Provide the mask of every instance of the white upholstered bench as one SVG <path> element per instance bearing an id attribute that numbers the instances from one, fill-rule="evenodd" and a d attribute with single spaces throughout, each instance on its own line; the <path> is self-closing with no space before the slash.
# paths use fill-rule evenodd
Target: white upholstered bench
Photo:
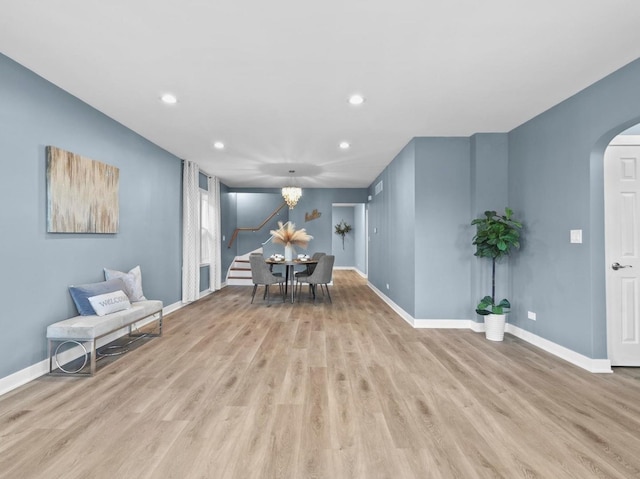
<path id="1" fill-rule="evenodd" d="M 95 374 L 97 357 L 96 350 L 96 341 L 100 338 L 125 327 L 129 327 L 129 336 L 133 337 L 150 336 L 162 336 L 162 314 L 163 302 L 158 300 L 145 300 L 132 303 L 131 308 L 102 316 L 94 315 L 82 315 L 57 322 L 48 326 L 47 331 L 49 362 L 49 374 L 60 375 L 91 376 Z M 64 369 L 57 359 L 63 344 L 74 343 L 84 351 L 84 362 L 79 368 L 72 370 Z M 158 333 L 133 333 L 132 329 L 135 324 L 154 315 L 158 315 L 149 321 L 158 320 Z M 90 369 L 88 373 L 81 372 L 85 367 L 90 357 Z M 60 372 L 54 372 L 54 362 L 57 367 Z M 89 349 L 85 348 L 85 344 L 89 344 Z"/>

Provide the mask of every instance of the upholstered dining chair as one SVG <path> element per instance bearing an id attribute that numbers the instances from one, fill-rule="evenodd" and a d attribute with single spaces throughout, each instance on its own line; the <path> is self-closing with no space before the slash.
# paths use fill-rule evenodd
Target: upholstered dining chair
<path id="1" fill-rule="evenodd" d="M 280 275 L 276 275 L 271 272 L 262 255 L 258 254 L 253 254 L 249 256 L 251 270 L 252 280 L 254 284 L 251 300 L 252 304 L 258 285 L 265 285 L 265 292 L 262 299 L 266 298 L 267 303 L 269 303 L 269 286 L 273 284 L 278 284 L 280 288 L 280 292 L 284 303 L 285 301 L 284 287 L 285 279 Z"/>
<path id="2" fill-rule="evenodd" d="M 273 265 L 270 265 L 269 267 L 269 271 L 275 276 L 282 276 L 282 272 L 273 272 Z M 255 255 L 256 256 L 264 260 L 264 257 L 262 253 L 255 252 L 251 252 L 253 253 L 250 253 L 250 257 Z"/>
<path id="3" fill-rule="evenodd" d="M 295 273 L 295 278 L 298 283 L 302 278 L 307 277 L 312 274 L 316 267 L 316 264 L 307 264 L 305 270 L 301 271 Z M 318 259 L 327 253 L 322 252 L 316 252 L 312 255 L 311 259 L 315 261 L 320 260 Z"/>
<path id="4" fill-rule="evenodd" d="M 319 285 L 324 296 L 323 285 L 325 289 L 330 302 L 332 301 L 328 288 L 328 284 L 331 282 L 334 263 L 335 259 L 335 255 L 324 255 L 319 258 L 315 269 L 311 275 L 305 277 L 301 277 L 300 283 L 307 283 L 311 286 L 311 290 L 313 294 L 313 298 L 314 304 L 316 297 L 316 286 Z"/>

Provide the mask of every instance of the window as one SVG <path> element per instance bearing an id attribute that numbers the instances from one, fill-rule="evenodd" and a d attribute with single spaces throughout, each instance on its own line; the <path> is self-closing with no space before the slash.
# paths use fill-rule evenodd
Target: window
<path id="1" fill-rule="evenodd" d="M 211 256 L 213 236 L 212 225 L 210 224 L 209 203 L 209 192 L 200 188 L 200 228 L 201 232 L 200 253 L 200 265 L 207 265 L 211 263 Z"/>

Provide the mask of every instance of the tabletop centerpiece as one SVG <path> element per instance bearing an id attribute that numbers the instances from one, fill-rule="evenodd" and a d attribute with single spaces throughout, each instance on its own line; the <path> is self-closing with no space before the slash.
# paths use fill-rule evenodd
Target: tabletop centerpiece
<path id="1" fill-rule="evenodd" d="M 292 261 L 295 252 L 294 250 L 294 246 L 298 246 L 306 249 L 310 240 L 314 237 L 308 234 L 304 228 L 297 230 L 292 222 L 282 223 L 280 220 L 278 223 L 279 229 L 269 231 L 273 238 L 273 242 L 279 244 L 283 244 L 285 252 L 285 261 Z"/>

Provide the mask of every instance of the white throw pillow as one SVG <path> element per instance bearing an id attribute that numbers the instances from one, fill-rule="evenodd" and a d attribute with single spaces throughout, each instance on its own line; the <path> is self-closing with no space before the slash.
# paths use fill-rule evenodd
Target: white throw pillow
<path id="1" fill-rule="evenodd" d="M 89 297 L 88 300 L 98 316 L 103 316 L 115 312 L 131 308 L 131 304 L 128 297 L 123 291 L 119 290 L 114 292 L 102 294 L 100 295 Z"/>
<path id="2" fill-rule="evenodd" d="M 136 266 L 127 273 L 110 269 L 104 268 L 105 279 L 107 280 L 115 278 L 121 278 L 125 284 L 125 291 L 131 302 L 136 302 L 146 300 L 143 294 L 140 266 Z"/>

